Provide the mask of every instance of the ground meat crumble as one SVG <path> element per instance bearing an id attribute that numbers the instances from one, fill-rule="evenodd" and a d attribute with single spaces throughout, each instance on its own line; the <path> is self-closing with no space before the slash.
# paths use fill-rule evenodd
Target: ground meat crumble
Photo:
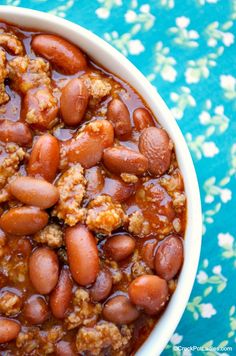
<path id="1" fill-rule="evenodd" d="M 149 223 L 144 217 L 141 211 L 139 210 L 137 210 L 129 216 L 129 224 L 128 229 L 130 233 L 132 233 L 137 236 L 142 237 L 149 234 L 150 230 Z"/>
<path id="2" fill-rule="evenodd" d="M 63 219 L 68 225 L 73 226 L 77 223 L 85 219 L 86 209 L 80 207 L 86 190 L 86 180 L 84 177 L 84 170 L 80 164 L 77 164 L 67 170 L 59 179 L 56 185 L 59 190 L 60 198 L 51 215 L 57 216 L 59 219 Z"/>
<path id="3" fill-rule="evenodd" d="M 102 321 L 92 328 L 84 327 L 79 329 L 76 339 L 76 347 L 78 352 L 83 352 L 88 351 L 92 355 L 96 356 L 97 355 L 101 355 L 104 348 L 110 348 L 118 353 L 118 351 L 124 349 L 127 345 L 132 337 L 132 333 L 129 327 L 125 326 L 120 329 L 114 324 L 109 322 Z"/>
<path id="4" fill-rule="evenodd" d="M 5 90 L 5 86 L 4 81 L 7 76 L 6 63 L 6 56 L 5 52 L 1 49 L 0 50 L 0 105 L 7 103 L 9 101 L 9 97 Z"/>
<path id="5" fill-rule="evenodd" d="M 17 39 L 19 38 L 12 33 L 3 32 L 5 31 L 2 29 L 0 29 L 0 46 L 4 47 L 7 50 L 12 54 L 22 56 L 24 52 L 24 48 L 21 42 L 19 39 Z"/>
<path id="6" fill-rule="evenodd" d="M 62 246 L 63 244 L 63 232 L 60 226 L 56 224 L 49 224 L 51 225 L 47 225 L 44 229 L 40 231 L 36 234 L 34 236 L 34 240 L 38 242 L 39 243 L 45 243 L 50 247 L 54 248 L 58 248 Z"/>
<path id="7" fill-rule="evenodd" d="M 0 313 L 5 314 L 3 315 L 9 316 L 13 315 L 18 314 L 21 308 L 21 298 L 17 295 L 14 293 L 7 291 L 6 291 L 0 294 Z"/>
<path id="8" fill-rule="evenodd" d="M 112 197 L 104 195 L 100 195 L 90 202 L 88 206 L 88 210 L 87 214 L 86 223 L 89 229 L 98 233 L 109 234 L 114 230 L 124 225 L 127 221 L 127 217 L 124 212 L 121 205 L 113 202 Z"/>

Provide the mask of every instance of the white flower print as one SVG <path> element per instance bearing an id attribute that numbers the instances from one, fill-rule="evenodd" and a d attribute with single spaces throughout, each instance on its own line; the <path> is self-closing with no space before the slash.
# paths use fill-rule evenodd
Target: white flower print
<path id="1" fill-rule="evenodd" d="M 225 46 L 229 47 L 230 45 L 234 43 L 234 35 L 232 33 L 228 32 L 226 33 L 224 33 L 222 37 L 222 40 Z"/>
<path id="2" fill-rule="evenodd" d="M 229 233 L 219 233 L 218 236 L 218 244 L 220 247 L 224 247 L 226 246 L 230 248 L 233 246 L 234 241 L 234 237 Z"/>
<path id="3" fill-rule="evenodd" d="M 163 79 L 170 82 L 174 82 L 176 78 L 177 74 L 176 70 L 171 66 L 167 65 L 163 68 L 161 75 L 162 74 Z"/>
<path id="4" fill-rule="evenodd" d="M 232 194 L 231 190 L 230 190 L 226 188 L 225 189 L 221 189 L 220 193 L 220 197 L 223 203 L 226 203 L 231 200 L 232 196 Z"/>
<path id="5" fill-rule="evenodd" d="M 212 270 L 214 274 L 221 274 L 222 268 L 220 265 L 216 265 L 218 266 L 215 266 Z"/>
<path id="6" fill-rule="evenodd" d="M 183 337 L 184 336 L 182 336 L 177 333 L 173 334 L 170 340 L 173 345 L 177 345 L 180 344 L 181 340 L 182 342 Z"/>
<path id="7" fill-rule="evenodd" d="M 131 40 L 130 42 L 129 40 L 128 46 L 130 54 L 135 55 L 137 55 L 144 51 L 145 49 L 141 41 L 139 40 Z"/>
<path id="8" fill-rule="evenodd" d="M 202 111 L 200 115 L 199 116 L 200 123 L 204 125 L 207 124 L 209 124 L 211 119 L 211 118 L 210 114 L 206 111 Z"/>
<path id="9" fill-rule="evenodd" d="M 132 10 L 128 10 L 125 15 L 125 19 L 127 23 L 131 23 L 134 22 L 137 16 L 135 12 Z"/>
<path id="10" fill-rule="evenodd" d="M 186 16 L 183 16 L 176 18 L 176 25 L 180 28 L 185 28 L 189 25 L 190 21 L 189 18 L 185 17 Z"/>
<path id="11" fill-rule="evenodd" d="M 210 303 L 203 303 L 201 304 L 199 309 L 200 309 L 201 316 L 204 318 L 210 318 L 217 313 L 212 304 Z"/>
<path id="12" fill-rule="evenodd" d="M 219 150 L 215 143 L 212 141 L 208 141 L 210 142 L 204 142 L 202 146 L 202 150 L 205 157 L 209 157 L 209 158 L 213 157 L 220 152 L 219 151 Z"/>
<path id="13" fill-rule="evenodd" d="M 98 17 L 102 19 L 107 19 L 109 17 L 110 13 L 108 9 L 104 8 L 100 7 L 102 8 L 95 9 L 97 10 L 95 12 Z"/>
<path id="14" fill-rule="evenodd" d="M 208 278 L 208 277 L 207 273 L 203 271 L 199 271 L 198 276 L 197 274 L 197 279 L 198 283 L 202 284 L 205 283 Z"/>
<path id="15" fill-rule="evenodd" d="M 150 11 L 150 5 L 149 4 L 145 4 L 140 7 L 140 11 L 143 13 L 149 13 Z"/>
<path id="16" fill-rule="evenodd" d="M 235 78 L 231 75 L 221 75 L 220 78 L 220 84 L 223 89 L 231 90 L 231 91 L 235 90 L 236 82 L 236 78 Z"/>

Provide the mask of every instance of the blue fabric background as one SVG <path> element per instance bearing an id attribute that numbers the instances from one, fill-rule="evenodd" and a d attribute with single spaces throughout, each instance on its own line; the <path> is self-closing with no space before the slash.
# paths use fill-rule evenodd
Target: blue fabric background
<path id="1" fill-rule="evenodd" d="M 235 117 L 236 99 L 236 65 L 235 34 L 236 0 L 96 0 L 92 1 L 82 0 L 54 0 L 50 1 L 40 0 L 7 0 L 0 3 L 31 8 L 49 12 L 75 22 L 89 29 L 109 42 L 126 55 L 156 87 L 171 109 L 186 138 L 195 163 L 200 185 L 203 208 L 203 242 L 200 265 L 194 288 L 184 315 L 175 333 L 162 355 L 188 355 L 203 354 L 208 356 L 217 355 L 236 355 L 236 313 L 235 309 L 236 295 L 235 273 L 236 261 L 236 125 Z M 202 347 L 218 347 L 218 350 L 199 351 L 189 350 L 178 350 L 177 346 L 195 346 Z M 219 348 L 232 347 L 232 351 Z"/>

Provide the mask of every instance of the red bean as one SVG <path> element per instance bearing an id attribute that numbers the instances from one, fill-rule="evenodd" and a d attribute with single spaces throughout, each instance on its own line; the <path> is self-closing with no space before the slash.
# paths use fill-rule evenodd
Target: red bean
<path id="1" fill-rule="evenodd" d="M 29 262 L 29 276 L 32 283 L 35 289 L 41 294 L 49 294 L 54 288 L 58 282 L 59 266 L 57 255 L 55 252 L 47 247 L 40 247 L 33 251 L 30 257 Z"/>
<path id="2" fill-rule="evenodd" d="M 122 295 L 118 295 L 110 299 L 109 300 L 105 305 L 103 309 L 103 317 L 107 320 L 114 323 L 119 325 L 132 323 L 134 321 L 139 317 L 139 313 L 135 306 L 134 306 L 126 296 Z"/>
<path id="3" fill-rule="evenodd" d="M 112 172 L 116 174 L 127 173 L 137 175 L 141 175 L 147 170 L 148 166 L 148 161 L 146 157 L 140 153 L 127 148 L 123 146 L 108 148 L 104 151 L 103 157 L 103 161 L 106 167 Z"/>
<path id="4" fill-rule="evenodd" d="M 0 226 L 4 231 L 6 233 L 14 235 L 29 235 L 33 234 L 37 232 L 46 226 L 48 222 L 48 214 L 36 207 L 30 207 L 25 206 L 17 208 L 13 208 L 9 210 L 0 217 Z"/>
<path id="5" fill-rule="evenodd" d="M 136 305 L 144 309 L 147 314 L 153 315 L 159 312 L 165 305 L 169 297 L 168 286 L 165 280 L 153 275 L 142 275 L 131 282 L 128 291 L 131 302 Z"/>
<path id="6" fill-rule="evenodd" d="M 59 197 L 59 192 L 57 188 L 50 183 L 46 182 L 46 181 L 29 177 L 18 177 L 9 184 L 9 189 L 10 193 L 20 201 L 28 205 L 38 206 L 42 209 L 46 209 L 51 207 L 58 201 Z"/>
<path id="7" fill-rule="evenodd" d="M 53 136 L 49 134 L 45 134 L 40 136 L 34 145 L 31 153 L 27 169 L 28 175 L 36 177 L 41 177 L 50 182 L 51 182 L 55 179 L 58 168 L 59 167 L 60 153 L 59 145 L 57 139 Z"/>
<path id="8" fill-rule="evenodd" d="M 72 126 L 77 126 L 83 118 L 88 104 L 89 97 L 89 93 L 87 88 L 82 79 L 76 78 L 70 80 L 67 84 L 62 90 L 60 101 L 60 107 L 63 120 L 67 125 Z"/>
<path id="9" fill-rule="evenodd" d="M 25 124 L 21 122 L 13 122 L 9 120 L 5 119 L 5 120 L 0 121 L 0 141 L 5 142 L 13 142 L 21 146 L 30 146 L 32 142 L 32 135 L 30 130 L 28 126 Z"/>
<path id="10" fill-rule="evenodd" d="M 85 57 L 81 51 L 75 46 L 69 42 L 58 36 L 52 35 L 36 35 L 33 39 L 31 45 L 36 54 L 40 55 L 48 60 L 59 70 L 65 74 L 74 74 L 82 70 L 86 70 L 87 64 Z"/>
<path id="11" fill-rule="evenodd" d="M 175 277 L 179 271 L 183 263 L 183 244 L 181 240 L 178 236 L 174 235 L 170 235 L 162 241 L 156 251 L 155 260 L 155 269 L 157 274 L 162 278 L 166 280 L 169 280 Z"/>
<path id="12" fill-rule="evenodd" d="M 38 324 L 42 324 L 48 318 L 49 314 L 48 306 L 43 296 L 37 295 L 31 295 L 26 301 L 23 310 L 23 314 L 24 318 L 29 324 L 33 325 Z"/>
<path id="13" fill-rule="evenodd" d="M 95 282 L 90 290 L 90 295 L 93 301 L 98 302 L 103 300 L 107 298 L 109 295 L 111 291 L 112 287 L 112 278 L 111 274 L 109 270 L 104 268 L 104 269 L 101 270 L 98 275 Z"/>
<path id="14" fill-rule="evenodd" d="M 9 342 L 17 337 L 20 331 L 21 327 L 19 323 L 15 320 L 2 317 L 0 317 L 0 344 Z"/>
<path id="15" fill-rule="evenodd" d="M 79 163 L 85 168 L 89 168 L 99 163 L 102 157 L 103 152 L 104 148 L 108 147 L 112 145 L 114 140 L 114 131 L 112 125 L 106 120 L 97 120 L 87 125 L 79 134 L 76 139 L 73 139 L 65 142 L 62 147 L 62 151 L 64 151 L 68 163 Z"/>
<path id="16" fill-rule="evenodd" d="M 104 176 L 100 167 L 96 166 L 95 166 L 86 170 L 85 175 L 86 181 L 87 179 L 87 184 L 86 195 L 90 198 L 92 198 L 100 193 L 101 193 L 102 190 L 104 185 Z"/>
<path id="17" fill-rule="evenodd" d="M 93 283 L 96 279 L 99 272 L 99 262 L 98 251 L 95 239 L 91 232 L 87 228 L 85 225 L 79 224 L 75 226 L 66 229 L 65 236 L 66 245 L 67 249 L 67 253 L 69 264 L 70 270 L 75 281 L 79 284 L 84 286 Z"/>
<path id="18" fill-rule="evenodd" d="M 120 235 L 115 235 L 107 239 L 107 240 L 104 246 L 104 249 L 108 255 L 109 256 L 114 260 L 116 261 L 120 261 L 128 257 L 134 252 L 135 246 L 135 242 L 133 238 L 132 238 L 128 235 L 122 235 L 118 234 Z"/>
<path id="19" fill-rule="evenodd" d="M 57 284 L 55 288 L 52 292 L 50 296 L 50 305 L 52 312 L 55 317 L 59 319 L 63 319 L 65 316 L 71 300 L 72 298 L 72 290 L 73 284 L 72 279 L 71 279 L 69 270 L 65 267 L 63 267 L 61 271 L 59 279 Z"/>
<path id="20" fill-rule="evenodd" d="M 128 139 L 131 134 L 132 130 L 129 112 L 127 106 L 119 99 L 113 99 L 109 104 L 107 110 L 107 118 L 112 124 L 114 128 L 115 134 L 116 137 L 121 140 L 125 140 Z"/>
<path id="21" fill-rule="evenodd" d="M 123 202 L 133 195 L 135 191 L 135 185 L 133 184 L 128 184 L 124 183 L 121 179 L 110 178 L 106 177 L 104 187 L 101 193 L 111 196 L 114 201 L 117 202 L 121 203 Z"/>
<path id="22" fill-rule="evenodd" d="M 144 130 L 146 128 L 154 125 L 153 119 L 150 113 L 147 109 L 143 108 L 137 108 L 133 113 L 133 119 L 136 130 L 140 132 Z"/>
<path id="23" fill-rule="evenodd" d="M 151 173 L 158 176 L 163 174 L 169 169 L 171 161 L 171 157 L 173 146 L 173 144 L 165 130 L 159 128 L 153 127 L 149 127 L 144 129 L 141 134 L 139 140 L 139 149 L 142 154 L 148 159 L 148 168 Z"/>
<path id="24" fill-rule="evenodd" d="M 61 340 L 56 345 L 55 355 L 58 356 L 76 356 L 76 353 L 73 346 L 70 342 Z"/>
<path id="25" fill-rule="evenodd" d="M 146 264 L 152 269 L 154 269 L 155 250 L 157 243 L 157 241 L 155 240 L 148 242 L 143 245 L 142 250 L 142 256 Z"/>

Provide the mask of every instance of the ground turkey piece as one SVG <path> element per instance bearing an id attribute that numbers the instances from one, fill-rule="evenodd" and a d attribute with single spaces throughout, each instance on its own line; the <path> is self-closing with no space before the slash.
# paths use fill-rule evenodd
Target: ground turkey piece
<path id="1" fill-rule="evenodd" d="M 21 302 L 21 298 L 17 295 L 14 293 L 8 291 L 4 291 L 4 292 L 0 294 L 0 314 L 5 314 L 3 315 L 9 316 L 14 315 L 19 313 L 21 308 L 22 303 Z"/>
<path id="2" fill-rule="evenodd" d="M 101 314 L 102 308 L 101 304 L 98 303 L 94 304 L 90 301 L 90 297 L 88 292 L 82 288 L 78 288 L 75 293 L 75 295 L 73 299 L 73 303 L 74 307 L 73 310 L 68 316 L 65 321 L 66 324 L 68 329 L 70 330 L 82 325 L 87 326 L 93 326 L 96 322 L 98 318 L 99 315 Z"/>
<path id="3" fill-rule="evenodd" d="M 54 208 L 52 215 L 64 220 L 67 225 L 73 226 L 77 223 L 85 220 L 86 209 L 81 208 L 81 204 L 86 191 L 85 187 L 86 185 L 86 180 L 83 175 L 84 171 L 80 164 L 77 164 L 67 170 L 59 179 L 56 185 L 59 190 L 60 196 L 59 202 L 57 204 Z"/>
<path id="4" fill-rule="evenodd" d="M 85 75 L 82 77 L 88 89 L 90 96 L 89 105 L 90 107 L 94 106 L 99 103 L 102 99 L 109 95 L 112 89 L 112 87 L 108 78 L 104 78 L 100 76 L 102 75 L 92 73 L 94 74 L 92 75 Z"/>
<path id="5" fill-rule="evenodd" d="M 40 86 L 44 86 L 49 87 L 51 84 L 49 64 L 39 57 L 35 59 L 31 59 L 27 56 L 22 57 L 16 57 L 12 60 L 8 62 L 7 68 L 9 72 L 9 77 L 12 81 L 12 85 L 13 89 L 24 94 L 29 90 Z"/>
<path id="6" fill-rule="evenodd" d="M 4 47 L 7 50 L 12 54 L 22 56 L 24 52 L 24 49 L 22 44 L 20 40 L 12 33 L 7 33 L 2 30 L 4 29 L 0 29 L 0 46 Z"/>
<path id="7" fill-rule="evenodd" d="M 9 97 L 5 90 L 5 86 L 4 81 L 7 75 L 6 64 L 6 55 L 4 51 L 0 49 L 0 105 L 7 103 L 9 101 Z"/>
<path id="8" fill-rule="evenodd" d="M 133 279 L 134 279 L 142 275 L 153 274 L 152 271 L 145 262 L 144 262 L 139 254 L 138 250 L 135 250 L 135 251 L 132 257 L 132 262 L 131 271 Z"/>
<path id="9" fill-rule="evenodd" d="M 43 229 L 36 234 L 35 233 L 34 240 L 37 241 L 39 243 L 45 243 L 50 247 L 54 248 L 58 248 L 62 246 L 63 244 L 63 232 L 60 226 L 56 224 L 51 224 L 49 225 L 48 225 Z"/>
<path id="10" fill-rule="evenodd" d="M 8 181 L 9 178 L 11 177 L 18 171 L 20 163 L 22 162 L 25 156 L 25 151 L 17 145 L 15 144 L 10 143 L 5 146 L 5 152 L 7 154 L 6 157 L 4 157 L 2 162 L 0 162 L 0 189 L 1 189 L 5 186 Z M 2 151 L 4 148 L 2 147 L 1 147 Z"/>
<path id="11" fill-rule="evenodd" d="M 78 331 L 76 339 L 76 348 L 79 353 L 86 352 L 86 350 L 90 354 L 95 356 L 98 355 L 103 355 L 103 349 L 110 348 L 114 351 L 118 352 L 126 347 L 130 340 L 132 336 L 131 330 L 127 326 L 123 326 L 120 331 L 116 325 L 112 323 L 103 321 L 92 328 L 83 327 Z"/>
<path id="12" fill-rule="evenodd" d="M 97 233 L 110 234 L 114 230 L 124 225 L 127 221 L 127 217 L 124 212 L 121 205 L 113 202 L 111 197 L 104 195 L 100 195 L 93 200 L 89 203 L 88 208 L 86 223 L 89 229 Z"/>
<path id="13" fill-rule="evenodd" d="M 130 233 L 132 233 L 137 236 L 142 237 L 143 237 L 149 234 L 150 233 L 150 229 L 149 222 L 146 220 L 145 219 L 141 211 L 139 210 L 137 210 L 129 216 L 129 224 L 128 229 Z"/>

